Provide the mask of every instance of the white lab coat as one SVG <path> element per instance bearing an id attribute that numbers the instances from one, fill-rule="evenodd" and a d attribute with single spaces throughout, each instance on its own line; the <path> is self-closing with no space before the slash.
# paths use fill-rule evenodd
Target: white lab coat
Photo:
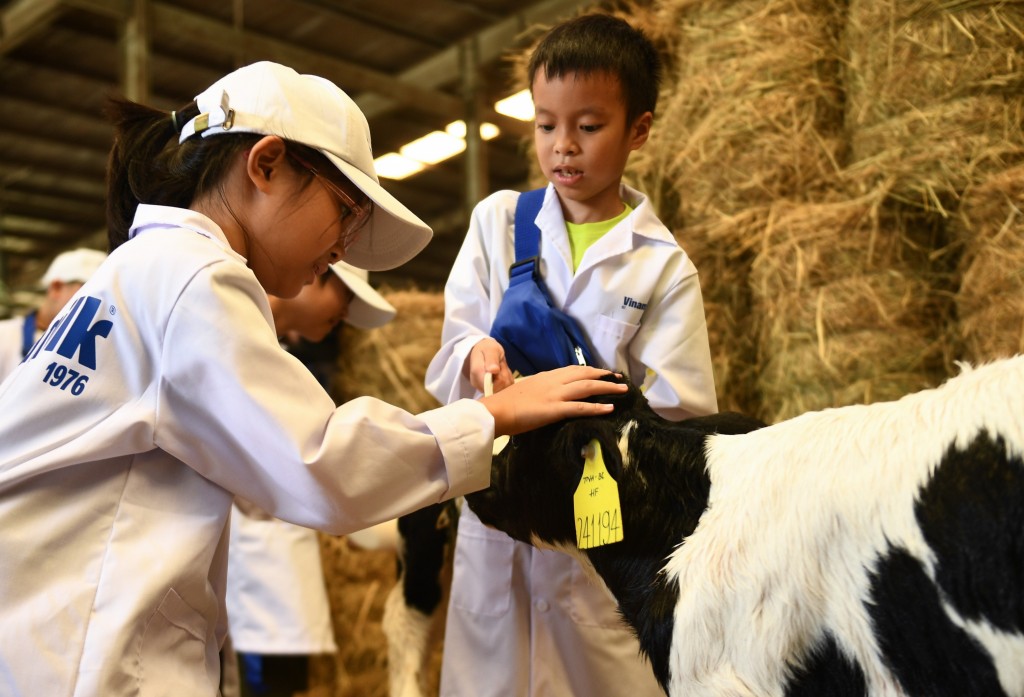
<path id="1" fill-rule="evenodd" d="M 19 365 L 22 359 L 23 338 L 25 316 L 19 316 L 0 321 L 0 384 Z"/>
<path id="2" fill-rule="evenodd" d="M 225 630 L 224 596 L 229 510 L 236 493 L 281 519 L 340 535 L 488 485 L 494 421 L 483 405 L 471 400 L 416 415 L 367 397 L 337 407 L 304 366 L 279 347 L 265 293 L 241 257 L 231 250 L 221 230 L 203 215 L 176 208 L 140 206 L 131 239 L 112 253 L 0 390 L 0 669 L 0 694 L 24 696 L 214 696 L 218 690 L 218 652 Z"/>
<path id="3" fill-rule="evenodd" d="M 226 597 L 226 605 L 233 648 L 236 652 L 258 654 L 309 654 L 336 652 L 330 609 L 316 530 L 291 524 L 257 511 L 246 512 L 236 504 L 232 510 Z"/>
<path id="4" fill-rule="evenodd" d="M 278 520 L 245 500 L 236 499 L 232 507 L 225 602 L 232 647 L 235 652 L 255 654 L 296 655 L 336 652 L 329 602 L 316 530 Z"/>
<path id="5" fill-rule="evenodd" d="M 590 697 L 662 695 L 649 665 L 638 657 L 639 644 L 618 618 L 613 598 L 602 583 L 589 580 L 576 562 L 559 552 L 537 550 L 482 525 L 467 506 L 459 522 L 442 668 L 441 697 L 532 696 L 586 695 Z M 649 402 L 666 418 L 677 419 L 717 411 L 706 322 L 696 269 L 641 193 L 623 185 L 622 196 L 635 210 L 587 250 L 575 274 L 563 215 L 554 189 L 549 185 L 536 221 L 541 230 L 540 258 L 543 277 L 555 303 L 577 320 L 590 339 L 597 363 L 627 373 L 637 384 L 644 384 Z M 467 235 L 445 288 L 446 311 L 441 348 L 426 373 L 427 390 L 444 403 L 476 394 L 463 370 L 472 347 L 487 335 L 508 284 L 508 268 L 514 260 L 513 223 L 517 192 L 503 191 L 490 196 L 475 208 Z"/>

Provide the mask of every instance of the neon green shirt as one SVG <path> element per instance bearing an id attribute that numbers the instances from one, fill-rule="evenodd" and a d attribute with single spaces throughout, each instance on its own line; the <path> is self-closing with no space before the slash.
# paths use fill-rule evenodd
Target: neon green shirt
<path id="1" fill-rule="evenodd" d="M 633 208 L 626 203 L 623 212 L 614 218 L 601 222 L 577 224 L 566 222 L 567 229 L 572 253 L 573 271 L 577 270 L 584 254 L 588 248 L 632 212 Z"/>

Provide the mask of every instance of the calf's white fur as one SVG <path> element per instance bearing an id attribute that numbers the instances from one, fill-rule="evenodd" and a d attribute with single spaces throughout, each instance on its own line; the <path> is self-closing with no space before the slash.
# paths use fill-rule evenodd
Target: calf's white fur
<path id="1" fill-rule="evenodd" d="M 659 446 L 687 425 L 663 426 L 642 406 L 599 419 L 613 426 L 613 437 L 601 439 L 606 452 L 615 447 L 621 463 L 608 466 L 620 485 L 625 541 L 583 552 L 576 548 L 571 510 L 573 478 L 556 470 L 583 466 L 565 455 L 596 434 L 583 419 L 517 437 L 496 460 L 491 489 L 466 498 L 480 518 L 520 539 L 571 553 L 604 578 L 639 637 L 667 692 L 674 697 L 767 697 L 810 694 L 840 668 L 854 677 L 842 693 L 881 696 L 991 694 L 1024 697 L 1024 469 L 1024 355 L 964 371 L 939 388 L 909 395 L 897 401 L 814 412 L 748 433 L 702 435 L 703 452 L 687 453 L 695 461 L 677 473 L 680 480 L 710 479 L 709 491 L 688 484 L 677 497 L 700 519 L 678 539 L 664 541 L 668 556 L 655 560 L 649 580 L 623 570 L 649 541 L 635 539 L 671 529 L 672 502 L 648 504 L 672 486 L 664 471 L 679 464 L 653 461 L 672 448 Z M 658 608 L 641 596 L 658 583 L 676 597 L 669 619 L 652 619 Z M 672 624 L 669 645 L 658 641 L 658 624 Z M 530 464 L 539 450 L 555 453 L 542 467 Z M 715 417 L 708 417 L 699 428 L 713 430 Z M 557 516 L 536 509 L 560 508 Z"/>

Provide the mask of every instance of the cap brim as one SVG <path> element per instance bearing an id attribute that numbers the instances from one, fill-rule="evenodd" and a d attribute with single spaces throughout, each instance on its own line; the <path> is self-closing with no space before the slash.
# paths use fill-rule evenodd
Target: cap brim
<path id="1" fill-rule="evenodd" d="M 350 270 L 341 265 L 331 265 L 331 269 L 354 294 L 353 298 L 349 306 L 345 322 L 360 329 L 371 329 L 379 327 L 392 320 L 395 316 L 397 311 L 391 304 L 365 281 Z"/>
<path id="2" fill-rule="evenodd" d="M 382 271 L 392 269 L 405 263 L 422 251 L 432 238 L 432 232 L 429 226 L 420 219 L 364 172 L 327 151 L 320 151 L 358 188 L 374 202 L 374 212 L 356 241 L 346 250 L 344 261 L 354 266 L 370 271 Z"/>

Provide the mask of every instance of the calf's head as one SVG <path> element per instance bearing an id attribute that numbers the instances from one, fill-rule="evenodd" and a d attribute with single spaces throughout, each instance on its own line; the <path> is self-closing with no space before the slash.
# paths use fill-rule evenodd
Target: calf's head
<path id="1" fill-rule="evenodd" d="M 513 437 L 492 462 L 490 488 L 465 497 L 469 505 L 483 523 L 503 531 L 515 539 L 542 547 L 571 548 L 576 546 L 576 523 L 572 501 L 584 470 L 584 449 L 595 439 L 600 446 L 607 471 L 616 482 L 621 503 L 622 524 L 629 556 L 652 555 L 659 558 L 693 530 L 706 506 L 710 484 L 705 467 L 704 449 L 707 436 L 713 433 L 744 433 L 764 425 L 760 422 L 737 414 L 718 414 L 675 422 L 664 420 L 652 411 L 642 393 L 633 385 L 627 393 L 594 398 L 616 407 L 610 415 L 570 419 Z"/>
<path id="2" fill-rule="evenodd" d="M 640 425 L 662 420 L 651 411 L 639 390 L 632 386 L 626 394 L 600 396 L 594 400 L 614 404 L 615 409 L 610 415 L 570 419 L 513 437 L 493 461 L 490 488 L 467 496 L 467 502 L 483 523 L 503 531 L 516 539 L 543 547 L 574 546 L 576 533 L 573 509 L 573 495 L 580 482 L 584 466 L 584 450 L 594 439 L 599 443 L 608 473 L 616 480 L 624 510 L 630 501 L 644 497 L 648 484 L 647 478 L 632 457 L 630 441 Z"/>

